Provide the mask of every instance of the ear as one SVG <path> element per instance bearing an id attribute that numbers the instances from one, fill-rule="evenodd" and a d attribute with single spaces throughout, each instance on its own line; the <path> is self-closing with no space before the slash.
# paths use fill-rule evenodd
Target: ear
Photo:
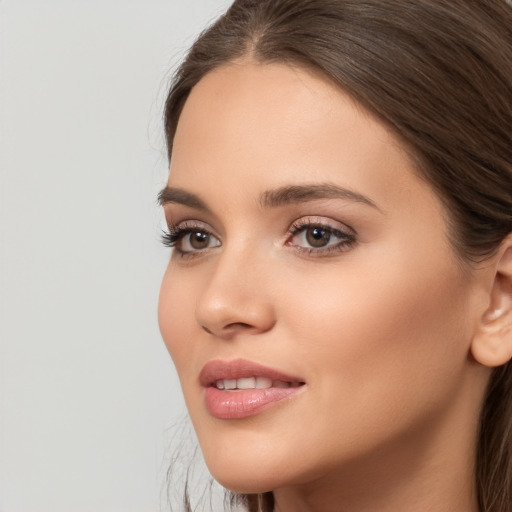
<path id="1" fill-rule="evenodd" d="M 484 366 L 495 367 L 507 363 L 512 357 L 512 237 L 510 236 L 504 240 L 498 252 L 492 260 L 492 270 L 488 306 L 479 321 L 471 346 L 471 351 L 474 358 Z"/>

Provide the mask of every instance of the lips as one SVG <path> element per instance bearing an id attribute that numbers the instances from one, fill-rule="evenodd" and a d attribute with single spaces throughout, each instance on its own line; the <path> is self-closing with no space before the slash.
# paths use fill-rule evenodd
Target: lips
<path id="1" fill-rule="evenodd" d="M 244 360 L 239 359 L 232 361 L 212 361 L 206 364 L 200 374 L 200 383 L 205 389 L 206 406 L 211 415 L 220 419 L 240 419 L 257 414 L 271 406 L 302 391 L 305 383 L 303 379 L 295 376 L 285 374 L 277 370 Z"/>

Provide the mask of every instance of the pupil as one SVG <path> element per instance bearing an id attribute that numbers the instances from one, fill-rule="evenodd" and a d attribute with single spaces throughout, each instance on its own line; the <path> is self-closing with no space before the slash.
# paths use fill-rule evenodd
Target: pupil
<path id="1" fill-rule="evenodd" d="M 206 233 L 200 232 L 196 232 L 194 233 L 193 233 L 190 239 L 191 246 L 195 249 L 202 249 L 208 246 L 209 240 L 209 235 Z"/>
<path id="2" fill-rule="evenodd" d="M 330 233 L 324 229 L 319 227 L 314 227 L 308 229 L 306 236 L 308 242 L 311 246 L 316 247 L 320 247 L 324 246 L 329 242 L 330 238 Z"/>

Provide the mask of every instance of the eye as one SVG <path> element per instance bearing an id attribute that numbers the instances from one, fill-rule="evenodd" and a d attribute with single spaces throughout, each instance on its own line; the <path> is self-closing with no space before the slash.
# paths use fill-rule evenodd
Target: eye
<path id="1" fill-rule="evenodd" d="M 324 227 L 320 226 L 311 226 L 304 229 L 297 238 L 302 242 L 305 242 L 311 246 L 317 248 L 326 246 L 330 244 L 333 237 L 333 233 L 329 230 Z"/>
<path id="2" fill-rule="evenodd" d="M 171 227 L 169 233 L 163 233 L 163 244 L 169 247 L 175 248 L 177 252 L 183 255 L 190 255 L 202 252 L 208 249 L 220 246 L 221 242 L 208 230 L 201 226 L 179 225 L 176 227 Z"/>
<path id="3" fill-rule="evenodd" d="M 290 237 L 287 242 L 287 245 L 309 253 L 321 254 L 326 252 L 339 251 L 345 250 L 355 243 L 355 233 L 349 228 L 344 226 L 337 222 L 332 221 L 333 226 L 326 219 L 321 221 L 309 218 L 305 218 L 295 222 L 290 230 Z"/>

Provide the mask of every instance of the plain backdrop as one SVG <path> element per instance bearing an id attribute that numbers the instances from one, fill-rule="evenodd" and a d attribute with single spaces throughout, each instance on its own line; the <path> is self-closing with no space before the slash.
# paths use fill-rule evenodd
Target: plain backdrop
<path id="1" fill-rule="evenodd" d="M 155 198 L 168 173 L 160 116 L 170 73 L 200 30 L 227 7 L 230 0 L 0 0 L 0 512 L 145 512 L 165 510 L 165 475 L 174 438 L 172 425 L 185 414 L 177 378 L 159 334 L 156 313 L 159 284 L 169 252 L 160 245 L 161 216 Z"/>

